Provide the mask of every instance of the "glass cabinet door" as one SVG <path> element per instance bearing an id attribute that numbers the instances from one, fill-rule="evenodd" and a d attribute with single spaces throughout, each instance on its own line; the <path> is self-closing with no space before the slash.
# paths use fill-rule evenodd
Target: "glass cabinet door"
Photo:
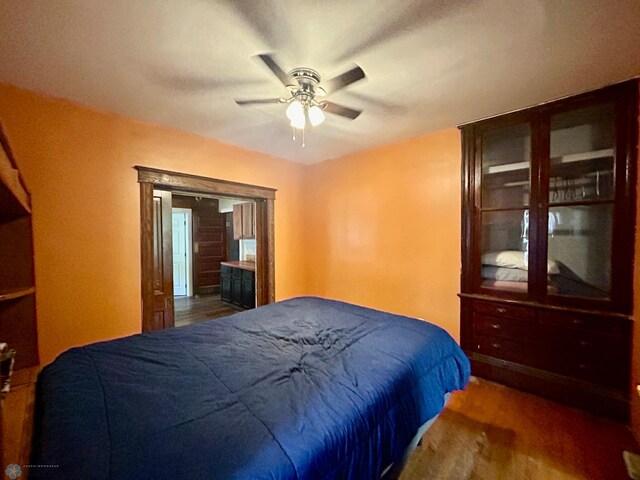
<path id="1" fill-rule="evenodd" d="M 613 216 L 615 192 L 614 172 L 615 158 L 615 110 L 613 104 L 607 103 L 552 115 L 550 121 L 549 190 L 547 272 L 550 292 L 559 295 L 598 298 L 610 298 Z"/>
<path id="2" fill-rule="evenodd" d="M 481 223 L 480 241 L 481 259 L 481 287 L 514 292 L 528 292 L 529 212 L 531 185 L 531 128 L 528 122 L 487 131 L 482 134 L 481 165 L 481 203 L 480 207 Z"/>

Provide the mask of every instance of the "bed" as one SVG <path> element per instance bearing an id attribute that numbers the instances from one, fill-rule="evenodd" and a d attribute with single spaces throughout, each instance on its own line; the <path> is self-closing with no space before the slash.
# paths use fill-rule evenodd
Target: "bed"
<path id="1" fill-rule="evenodd" d="M 207 322 L 89 345 L 66 351 L 40 373 L 37 389 L 33 464 L 49 466 L 30 468 L 30 478 L 99 480 L 154 479 L 377 479 L 392 465 L 401 462 L 418 431 L 442 410 L 446 394 L 465 387 L 469 376 L 469 362 L 454 340 L 443 329 L 426 322 L 340 302 L 304 296 Z"/>

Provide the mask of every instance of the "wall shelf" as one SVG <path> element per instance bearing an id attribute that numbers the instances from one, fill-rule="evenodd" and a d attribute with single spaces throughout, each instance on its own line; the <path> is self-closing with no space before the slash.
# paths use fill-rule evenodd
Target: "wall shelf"
<path id="1" fill-rule="evenodd" d="M 35 287 L 29 287 L 27 288 L 19 289 L 8 292 L 0 293 L 0 302 L 2 302 L 17 299 L 29 295 L 34 294 L 36 290 Z"/>
<path id="2" fill-rule="evenodd" d="M 609 148 L 598 150 L 565 155 L 556 157 L 551 157 L 550 162 L 552 166 L 571 164 L 577 162 L 584 162 L 588 161 L 613 158 L 615 149 Z M 530 170 L 530 162 L 516 162 L 507 164 L 493 166 L 483 169 L 483 174 L 486 175 L 503 173 Z"/>

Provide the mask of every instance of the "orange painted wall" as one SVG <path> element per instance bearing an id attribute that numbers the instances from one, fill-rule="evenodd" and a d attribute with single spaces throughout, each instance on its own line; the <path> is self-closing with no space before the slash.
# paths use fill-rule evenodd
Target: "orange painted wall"
<path id="1" fill-rule="evenodd" d="M 309 210 L 311 214 L 307 221 L 307 286 L 314 294 L 426 319 L 445 328 L 458 340 L 459 334 L 459 303 L 456 295 L 459 290 L 460 252 L 460 176 L 461 155 L 459 132 L 454 128 L 391 145 L 310 166 L 306 173 Z"/>
<path id="2" fill-rule="evenodd" d="M 0 84 L 0 119 L 14 150 L 20 168 L 32 195 L 39 339 L 41 363 L 48 363 L 59 353 L 73 346 L 140 332 L 139 186 L 135 164 L 276 188 L 276 298 L 281 299 L 301 294 L 306 279 L 301 268 L 303 248 L 301 239 L 304 223 L 302 200 L 304 166 L 220 143 L 168 128 L 150 125 L 109 113 L 100 112 Z"/>

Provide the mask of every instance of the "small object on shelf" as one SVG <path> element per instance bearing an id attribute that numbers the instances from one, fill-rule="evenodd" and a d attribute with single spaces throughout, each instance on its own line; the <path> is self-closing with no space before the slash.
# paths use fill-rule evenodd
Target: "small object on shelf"
<path id="1" fill-rule="evenodd" d="M 9 348 L 6 343 L 0 343 L 0 400 L 4 400 L 9 392 L 10 388 L 10 382 L 15 360 L 15 350 Z"/>

